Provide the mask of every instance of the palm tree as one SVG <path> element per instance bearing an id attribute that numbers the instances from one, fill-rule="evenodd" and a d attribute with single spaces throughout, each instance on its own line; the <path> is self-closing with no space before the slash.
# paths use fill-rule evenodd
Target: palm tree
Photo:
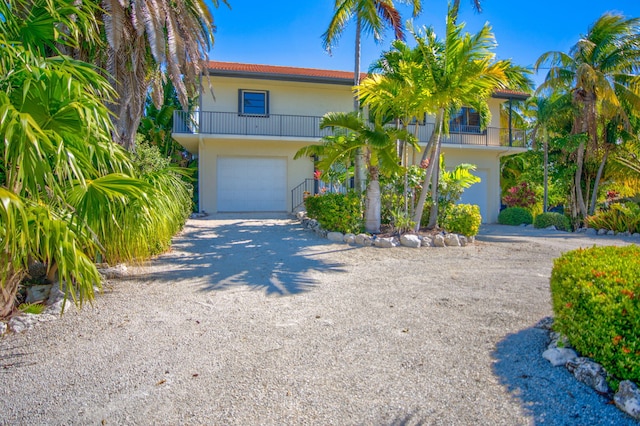
<path id="1" fill-rule="evenodd" d="M 640 86 L 638 82 L 638 64 L 640 60 L 640 46 L 638 42 L 638 35 L 640 31 L 640 18 L 627 19 L 621 15 L 606 13 L 595 22 L 584 36 L 571 48 L 568 54 L 557 51 L 545 52 L 534 65 L 536 70 L 545 65 L 550 67 L 544 83 L 539 87 L 538 91 L 563 91 L 571 94 L 573 102 L 578 109 L 573 122 L 572 133 L 579 142 L 576 152 L 576 170 L 573 183 L 574 215 L 584 217 L 589 213 L 585 200 L 590 189 L 583 182 L 585 161 L 596 152 L 603 130 L 606 126 L 598 128 L 600 123 L 615 119 L 628 129 L 629 116 L 640 112 Z M 599 179 L 595 179 L 593 191 L 596 193 Z"/>
<path id="2" fill-rule="evenodd" d="M 354 87 L 359 85 L 360 79 L 361 38 L 363 30 L 373 35 L 375 41 L 381 41 L 384 29 L 389 26 L 393 31 L 396 39 L 404 40 L 404 30 L 400 14 L 394 4 L 393 0 L 335 0 L 334 14 L 326 31 L 322 36 L 323 48 L 330 53 L 350 20 L 355 19 L 356 23 L 355 53 L 354 62 Z M 365 182 L 363 154 L 360 150 L 356 150 L 355 157 L 355 188 L 361 193 L 364 189 Z M 421 0 L 399 0 L 398 2 L 412 5 L 414 18 L 421 11 Z M 354 111 L 358 112 L 360 108 L 358 94 L 354 98 Z"/>
<path id="3" fill-rule="evenodd" d="M 368 173 L 368 184 L 366 192 L 365 213 L 365 231 L 371 233 L 379 233 L 381 222 L 380 213 L 381 209 L 379 177 L 381 171 L 388 173 L 399 170 L 395 148 L 395 138 L 405 138 L 413 144 L 413 139 L 404 131 L 384 126 L 388 123 L 379 120 L 371 125 L 367 124 L 356 112 L 344 113 L 339 113 L 328 113 L 321 119 L 320 128 L 338 128 L 336 135 L 325 138 L 323 144 L 306 146 L 296 153 L 295 158 L 313 155 L 319 156 L 318 166 L 320 170 L 329 170 L 332 165 L 342 162 L 358 149 L 363 150 L 367 165 Z"/>
<path id="4" fill-rule="evenodd" d="M 435 115 L 434 141 L 432 149 L 429 145 L 423 154 L 423 161 L 430 153 L 430 159 L 424 183 L 414 216 L 417 231 L 418 230 L 431 179 L 432 205 L 429 227 L 437 225 L 438 208 L 438 194 L 439 162 L 441 143 L 441 135 L 447 134 L 450 115 L 464 106 L 471 106 L 480 113 L 481 126 L 485 127 L 490 118 L 488 100 L 495 89 L 507 87 L 510 83 L 515 87 L 526 86 L 526 78 L 511 65 L 510 61 L 495 61 L 493 52 L 495 41 L 488 23 L 477 34 L 462 33 L 464 25 L 455 24 L 455 9 L 450 7 L 447 19 L 445 40 L 438 39 L 432 27 L 424 29 L 424 34 L 413 32 L 418 47 L 422 52 L 423 68 L 430 91 L 430 109 Z"/>

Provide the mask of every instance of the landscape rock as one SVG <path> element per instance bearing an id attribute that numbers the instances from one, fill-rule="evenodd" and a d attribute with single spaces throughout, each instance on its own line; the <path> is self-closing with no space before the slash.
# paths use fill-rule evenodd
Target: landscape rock
<path id="1" fill-rule="evenodd" d="M 15 333 L 20 333 L 31 328 L 39 319 L 39 315 L 33 314 L 20 314 L 22 315 L 12 317 L 9 321 L 8 326 L 11 331 Z"/>
<path id="2" fill-rule="evenodd" d="M 397 244 L 394 239 L 395 238 L 376 238 L 374 241 L 374 246 L 382 248 L 392 248 L 396 246 L 397 246 Z"/>
<path id="3" fill-rule="evenodd" d="M 46 277 L 47 271 L 46 265 L 44 263 L 37 261 L 30 263 L 28 269 L 28 275 L 33 279 L 41 279 L 45 277 Z"/>
<path id="4" fill-rule="evenodd" d="M 449 247 L 458 247 L 461 245 L 457 234 L 449 233 L 444 236 L 445 245 Z"/>
<path id="5" fill-rule="evenodd" d="M 344 242 L 348 244 L 355 244 L 356 240 L 356 238 L 355 234 L 351 233 L 348 233 L 344 235 L 343 242 Z"/>
<path id="6" fill-rule="evenodd" d="M 640 233 L 636 233 L 638 232 L 634 233 L 631 235 L 631 236 L 635 238 L 640 237 Z"/>
<path id="7" fill-rule="evenodd" d="M 605 235 L 607 234 L 607 230 L 602 228 L 597 231 L 597 235 Z"/>
<path id="8" fill-rule="evenodd" d="M 615 231 L 611 230 L 610 230 L 606 232 L 606 235 L 612 236 L 610 235 L 616 235 Z"/>
<path id="9" fill-rule="evenodd" d="M 421 247 L 432 247 L 433 245 L 433 241 L 430 237 L 426 236 L 422 236 L 421 239 Z"/>
<path id="10" fill-rule="evenodd" d="M 64 301 L 64 293 L 58 285 L 52 287 L 47 303 L 47 307 L 45 313 L 52 315 L 60 315 Z"/>
<path id="11" fill-rule="evenodd" d="M 618 392 L 614 395 L 614 402 L 618 408 L 637 420 L 640 420 L 640 392 L 635 384 L 629 380 L 620 381 Z"/>
<path id="12" fill-rule="evenodd" d="M 298 220 L 302 220 L 305 217 L 306 213 L 305 211 L 300 211 L 296 213 L 296 217 Z"/>
<path id="13" fill-rule="evenodd" d="M 4 322 L 0 322 L 0 336 L 2 336 L 7 333 L 7 328 L 8 328 L 6 323 Z"/>
<path id="14" fill-rule="evenodd" d="M 459 235 L 458 238 L 459 238 L 460 246 L 465 247 L 469 244 L 467 236 Z"/>
<path id="15" fill-rule="evenodd" d="M 51 284 L 46 284 L 44 285 L 35 285 L 26 287 L 27 295 L 25 302 L 28 303 L 36 303 L 44 301 L 48 299 L 52 286 Z"/>
<path id="16" fill-rule="evenodd" d="M 566 362 L 566 366 L 569 371 L 573 373 L 577 380 L 585 384 L 601 394 L 607 394 L 611 391 L 606 380 L 607 373 L 601 365 L 585 357 L 579 357 Z"/>
<path id="17" fill-rule="evenodd" d="M 421 246 L 421 240 L 419 236 L 412 234 L 403 234 L 400 238 L 400 244 L 406 247 L 415 248 L 417 248 Z"/>
<path id="18" fill-rule="evenodd" d="M 365 234 L 360 234 L 356 235 L 355 240 L 356 244 L 364 246 L 371 246 L 372 244 L 372 239 L 369 235 Z"/>
<path id="19" fill-rule="evenodd" d="M 345 235 L 340 232 L 328 232 L 327 235 L 327 239 L 328 239 L 333 242 L 343 242 L 344 236 Z"/>
<path id="20" fill-rule="evenodd" d="M 323 229 L 318 226 L 319 227 L 314 228 L 314 232 L 319 236 L 322 238 L 326 238 L 328 233 L 327 231 Z"/>
<path id="21" fill-rule="evenodd" d="M 554 318 L 550 316 L 548 316 L 543 318 L 533 327 L 546 330 L 551 330 L 554 323 Z"/>
<path id="22" fill-rule="evenodd" d="M 445 247 L 445 237 L 440 234 L 436 234 L 433 238 L 433 246 L 436 247 Z"/>
<path id="23" fill-rule="evenodd" d="M 598 235 L 598 231 L 596 229 L 592 228 L 588 228 L 584 231 L 586 235 Z"/>
<path id="24" fill-rule="evenodd" d="M 549 230 L 553 230 L 553 231 L 557 230 L 557 229 L 555 225 L 551 225 L 547 227 L 544 229 Z"/>
<path id="25" fill-rule="evenodd" d="M 549 349 L 557 347 L 562 348 L 571 348 L 571 346 L 566 336 L 563 335 L 557 332 L 550 331 L 549 335 L 550 339 L 550 344 L 549 342 L 548 349 Z"/>
<path id="26" fill-rule="evenodd" d="M 578 357 L 578 354 L 574 350 L 566 348 L 556 348 L 558 347 L 548 349 L 543 352 L 542 356 L 550 362 L 554 367 L 559 366 L 563 366 L 569 361 L 574 359 Z"/>
<path id="27" fill-rule="evenodd" d="M 124 264 L 118 264 L 118 265 L 111 267 L 99 268 L 99 272 L 107 279 L 117 279 L 126 277 L 128 272 L 128 267 Z"/>

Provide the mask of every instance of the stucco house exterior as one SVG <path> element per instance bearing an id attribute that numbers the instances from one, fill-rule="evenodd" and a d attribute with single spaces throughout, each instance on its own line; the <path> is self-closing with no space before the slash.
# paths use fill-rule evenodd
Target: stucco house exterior
<path id="1" fill-rule="evenodd" d="M 353 107 L 353 72 L 211 61 L 209 78 L 213 92 L 209 89 L 209 82 L 203 81 L 198 111 L 190 113 L 175 112 L 173 135 L 188 151 L 197 156 L 199 164 L 199 210 L 212 214 L 230 212 L 292 212 L 300 202 L 305 184 L 313 179 L 314 166 L 312 158 L 294 159 L 295 153 L 304 146 L 318 142 L 331 131 L 319 130 L 319 121 L 325 113 L 335 111 L 351 111 Z M 465 109 L 452 120 L 450 134 L 443 142 L 442 149 L 448 169 L 462 163 L 475 163 L 481 181 L 465 191 L 462 202 L 479 204 L 484 223 L 496 222 L 500 207 L 500 157 L 526 151 L 524 131 L 500 127 L 500 103 L 526 98 L 527 94 L 500 90 L 489 100 L 493 119 L 486 130 L 480 131 L 474 111 Z M 426 122 L 418 124 L 420 144 L 425 146 L 433 129 L 433 118 L 427 117 Z M 416 154 L 413 161 L 419 161 L 420 155 Z"/>

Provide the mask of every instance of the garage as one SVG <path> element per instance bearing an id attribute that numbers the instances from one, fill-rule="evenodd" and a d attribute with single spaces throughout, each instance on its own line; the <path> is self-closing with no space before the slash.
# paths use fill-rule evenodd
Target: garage
<path id="1" fill-rule="evenodd" d="M 461 204 L 471 204 L 479 206 L 482 219 L 482 223 L 488 223 L 488 212 L 487 208 L 488 196 L 488 172 L 484 170 L 475 170 L 477 171 L 470 172 L 481 179 L 481 181 L 472 185 L 464 191 L 459 202 Z"/>
<path id="2" fill-rule="evenodd" d="M 217 157 L 217 211 L 222 212 L 279 212 L 286 211 L 287 185 L 287 159 L 283 157 Z"/>

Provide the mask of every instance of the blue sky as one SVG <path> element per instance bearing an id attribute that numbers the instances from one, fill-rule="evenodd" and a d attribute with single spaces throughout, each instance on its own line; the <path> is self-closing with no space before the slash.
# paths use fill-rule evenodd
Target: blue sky
<path id="1" fill-rule="evenodd" d="M 273 2 L 261 0 L 230 0 L 231 10 L 223 5 L 213 12 L 217 29 L 214 46 L 209 57 L 214 60 L 263 64 L 307 67 L 351 71 L 354 63 L 354 25 L 349 25 L 330 57 L 321 46 L 321 36 L 326 29 L 333 13 L 334 0 L 280 0 Z M 608 11 L 617 11 L 628 17 L 640 17 L 640 0 L 544 0 L 532 1 L 482 0 L 483 12 L 479 14 L 473 11 L 470 0 L 462 0 L 459 22 L 467 22 L 466 31 L 475 32 L 487 21 L 492 25 L 498 45 L 496 52 L 498 59 L 511 59 L 518 65 L 531 66 L 542 53 L 552 50 L 567 51 L 599 16 Z M 446 0 L 423 0 L 423 12 L 414 21 L 414 26 L 433 26 L 438 35 L 443 35 L 446 10 Z M 393 34 L 388 32 L 384 41 L 377 45 L 369 35 L 364 38 L 362 48 L 362 69 L 366 70 L 384 49 L 388 49 Z M 405 20 L 410 18 L 410 8 L 399 6 Z M 544 78 L 543 74 L 533 77 L 538 84 Z"/>

